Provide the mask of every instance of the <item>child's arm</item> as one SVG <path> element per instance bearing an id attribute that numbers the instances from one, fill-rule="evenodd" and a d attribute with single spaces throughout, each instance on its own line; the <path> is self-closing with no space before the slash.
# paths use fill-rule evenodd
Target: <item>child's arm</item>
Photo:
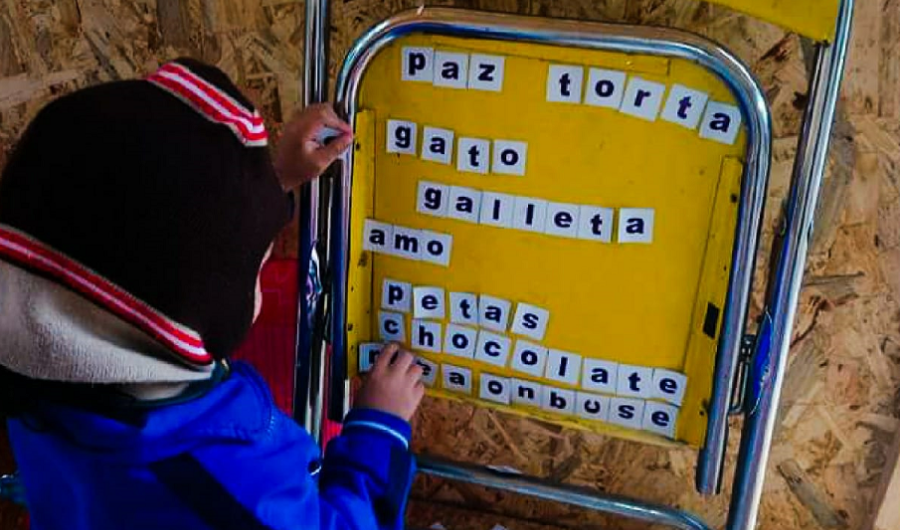
<path id="1" fill-rule="evenodd" d="M 286 125 L 279 143 L 274 162 L 276 172 L 285 190 L 290 190 L 316 178 L 350 146 L 353 137 L 351 127 L 337 116 L 330 103 L 323 103 L 310 106 L 296 113 Z"/>
<path id="2" fill-rule="evenodd" d="M 310 436 L 284 414 L 278 413 L 263 381 L 250 368 L 238 363 L 229 379 L 210 395 L 210 403 L 201 399 L 191 403 L 182 414 L 193 418 L 217 411 L 199 431 L 194 419 L 183 429 L 187 436 L 166 441 L 165 449 L 174 455 L 152 462 L 149 470 L 171 495 L 158 517 L 160 522 L 179 517 L 194 518 L 199 522 L 178 527 L 208 530 L 398 530 L 402 528 L 405 505 L 414 474 L 414 458 L 408 447 L 410 432 L 409 421 L 425 392 L 420 380 L 422 372 L 410 354 L 391 344 L 380 355 L 357 398 L 357 407 L 346 416 L 342 435 L 330 442 L 322 466 L 319 452 Z M 191 448 L 181 453 L 172 449 L 186 446 Z"/>
<path id="3" fill-rule="evenodd" d="M 399 350 L 396 345 L 389 345 L 379 356 L 357 399 L 357 407 L 349 413 L 344 423 L 343 434 L 330 443 L 327 450 L 320 480 L 320 492 L 324 502 L 321 511 L 322 527 L 341 526 L 339 520 L 353 513 L 372 513 L 380 529 L 402 529 L 406 503 L 415 470 L 413 454 L 409 451 L 410 427 L 408 422 L 417 408 L 424 394 L 424 387 L 421 381 L 422 371 L 410 353 Z"/>

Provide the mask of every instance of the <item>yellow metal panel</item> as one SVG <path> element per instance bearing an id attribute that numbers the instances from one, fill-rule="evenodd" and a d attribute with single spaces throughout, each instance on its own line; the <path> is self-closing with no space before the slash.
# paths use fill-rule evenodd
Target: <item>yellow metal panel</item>
<path id="1" fill-rule="evenodd" d="M 834 37 L 839 7 L 839 0 L 711 0 L 712 2 L 728 6 L 756 17 L 784 27 L 795 32 L 819 41 L 831 41 Z"/>
<path id="2" fill-rule="evenodd" d="M 730 200 L 739 190 L 745 143 L 743 130 L 733 146 L 700 138 L 697 131 L 664 121 L 649 122 L 605 108 L 546 102 L 547 56 L 555 62 L 639 72 L 640 77 L 671 86 L 676 83 L 709 93 L 712 100 L 735 104 L 729 89 L 710 73 L 690 62 L 577 49 L 562 50 L 554 46 L 409 34 L 383 49 L 366 70 L 360 95 L 351 215 L 348 326 L 351 373 L 356 374 L 358 343 L 378 340 L 374 333 L 383 279 L 388 278 L 455 291 L 481 293 L 547 308 L 551 315 L 543 345 L 595 358 L 687 373 L 689 383 L 677 430 L 677 441 L 698 447 L 706 430 L 705 404 L 710 395 L 716 340 L 697 340 L 707 302 L 723 308 L 736 219 L 736 205 Z M 420 180 L 561 202 L 618 208 L 643 207 L 655 209 L 656 223 L 652 245 L 604 243 L 556 237 L 426 216 L 416 212 L 417 187 Z M 423 125 L 452 129 L 459 136 L 528 142 L 527 172 L 523 177 L 471 174 L 412 156 L 386 153 L 386 122 L 389 118 L 411 121 Z M 493 53 L 507 57 L 502 92 L 442 88 L 426 83 L 401 81 L 401 47 L 428 46 L 449 51 Z M 364 218 L 453 235 L 452 259 L 449 268 L 363 251 L 360 246 Z M 627 438 L 663 444 L 670 441 L 648 433 L 519 406 L 501 406 L 445 391 L 438 384 L 431 393 Z M 476 394 L 481 371 L 540 382 L 546 381 L 470 360 L 439 354 L 421 354 L 437 362 L 472 368 Z"/>
<path id="3" fill-rule="evenodd" d="M 351 263 L 352 274 L 348 275 L 347 304 L 355 316 L 348 327 L 346 344 L 350 347 L 349 358 L 354 360 L 352 369 L 354 373 L 358 365 L 358 344 L 370 341 L 373 333 L 373 312 L 379 306 L 372 301 L 372 253 L 361 253 L 364 220 L 375 216 L 374 207 L 374 165 L 375 161 L 374 140 L 375 114 L 370 111 L 360 111 L 355 118 L 355 128 L 357 151 L 354 161 L 354 177 L 351 191 L 353 215 L 350 220 L 349 244 L 355 258 Z"/>
<path id="4" fill-rule="evenodd" d="M 711 218 L 704 262 L 692 319 L 692 326 L 686 354 L 684 372 L 688 374 L 708 374 L 711 352 L 716 351 L 716 338 L 705 333 L 700 323 L 705 320 L 709 302 L 722 309 L 727 295 L 727 283 L 730 272 L 730 261 L 738 211 L 738 202 L 743 165 L 735 158 L 725 158 L 723 162 Z M 681 413 L 683 417 L 699 419 L 704 418 L 706 413 L 706 402 L 712 391 L 712 377 L 701 376 L 692 378 Z M 694 444 L 700 444 L 692 425 L 683 421 L 679 426 L 679 437 Z"/>

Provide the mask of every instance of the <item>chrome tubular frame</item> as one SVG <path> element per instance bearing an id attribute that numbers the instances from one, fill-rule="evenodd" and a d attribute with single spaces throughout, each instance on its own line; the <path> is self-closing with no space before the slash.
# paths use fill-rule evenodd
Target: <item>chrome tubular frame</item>
<path id="1" fill-rule="evenodd" d="M 821 43 L 817 45 L 813 74 L 796 156 L 786 210 L 786 233 L 777 251 L 778 259 L 771 282 L 765 316 L 771 321 L 770 349 L 758 352 L 752 376 L 757 392 L 749 397 L 752 401 L 743 428 L 728 523 L 729 530 L 750 530 L 755 527 L 789 350 L 794 319 L 810 240 L 815 220 L 815 214 L 846 57 L 852 20 L 853 0 L 842 0 L 837 20 L 835 38 L 832 44 Z"/>
<path id="2" fill-rule="evenodd" d="M 682 530 L 712 530 L 712 528 L 692 514 L 665 506 L 619 496 L 611 495 L 598 496 L 596 491 L 586 488 L 571 486 L 550 485 L 536 478 L 502 472 L 494 469 L 456 463 L 434 458 L 419 456 L 417 462 L 418 469 L 427 474 L 461 482 L 499 489 L 551 501 L 563 503 L 609 514 L 656 524 L 661 524 Z"/>
<path id="3" fill-rule="evenodd" d="M 764 95 L 746 66 L 727 51 L 710 41 L 696 35 L 673 29 L 557 20 L 440 8 L 426 8 L 401 13 L 375 26 L 360 38 L 345 59 L 337 81 L 336 98 L 345 116 L 352 117 L 356 114 L 358 91 L 365 69 L 378 52 L 395 39 L 412 32 L 422 32 L 577 47 L 627 53 L 636 53 L 690 60 L 710 70 L 731 88 L 747 118 L 748 146 L 741 193 L 742 197 L 728 292 L 728 300 L 719 341 L 714 398 L 710 405 L 710 432 L 723 432 L 708 439 L 706 445 L 722 445 L 714 454 L 724 454 L 726 417 L 744 326 L 769 168 L 771 137 L 770 117 Z M 342 158 L 341 186 L 331 198 L 333 226 L 331 264 L 334 281 L 332 286 L 331 337 L 335 355 L 345 355 L 346 296 L 347 254 L 353 151 L 348 151 Z"/>
<path id="4" fill-rule="evenodd" d="M 718 346 L 706 444 L 699 459 L 697 482 L 701 492 L 710 493 L 719 486 L 727 437 L 727 423 L 733 387 L 744 330 L 770 163 L 771 127 L 768 107 L 762 91 L 745 65 L 717 44 L 696 35 L 673 29 L 545 19 L 440 8 L 425 8 L 401 13 L 375 26 L 360 38 L 345 58 L 336 86 L 336 98 L 345 117 L 351 119 L 357 113 L 359 89 L 366 69 L 378 52 L 400 36 L 418 32 L 577 47 L 626 53 L 635 53 L 688 60 L 698 64 L 715 74 L 732 90 L 746 118 L 747 147 L 734 249 L 725 311 Z M 334 359 L 339 357 L 346 367 L 346 286 L 348 270 L 349 221 L 352 181 L 353 150 L 348 150 L 341 159 L 341 184 L 329 196 L 331 229 L 326 235 L 330 239 L 329 272 L 333 279 L 330 292 L 330 337 Z M 681 528 L 706 528 L 692 519 L 685 520 L 683 512 L 593 492 L 543 485 L 536 479 L 519 478 L 532 484 L 527 492 L 547 498 Z M 446 463 L 434 467 L 424 459 L 425 471 L 453 478 L 477 477 L 483 481 L 487 476 Z M 338 390 L 347 409 L 349 380 L 335 372 L 329 382 Z M 491 475 L 494 485 L 506 489 L 514 484 Z"/>
<path id="5" fill-rule="evenodd" d="M 319 219 L 320 181 L 314 180 L 301 187 L 297 199 L 300 223 L 299 234 L 297 323 L 295 341 L 294 386 L 293 416 L 296 421 L 304 426 L 317 441 L 321 441 L 323 405 L 322 400 L 325 381 L 325 347 L 314 326 L 309 324 L 316 318 L 318 311 L 307 306 L 309 267 L 320 230 Z M 306 0 L 303 96 L 304 106 L 325 101 L 327 92 L 328 0 Z"/>

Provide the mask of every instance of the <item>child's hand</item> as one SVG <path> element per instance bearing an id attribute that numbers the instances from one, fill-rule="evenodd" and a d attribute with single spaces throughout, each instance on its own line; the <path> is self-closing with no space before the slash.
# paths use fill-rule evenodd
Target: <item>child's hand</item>
<path id="1" fill-rule="evenodd" d="M 415 357 L 410 353 L 400 349 L 395 343 L 385 347 L 377 358 L 356 399 L 356 406 L 380 410 L 409 421 L 418 407 L 425 391 L 421 378 L 423 373 L 422 367 L 415 363 Z"/>
<path id="2" fill-rule="evenodd" d="M 275 167 L 283 188 L 289 190 L 316 178 L 352 144 L 352 132 L 350 126 L 338 117 L 329 102 L 310 106 L 296 113 L 285 126 L 276 154 Z M 326 127 L 338 131 L 340 135 L 331 139 L 326 145 L 321 144 L 318 138 Z"/>

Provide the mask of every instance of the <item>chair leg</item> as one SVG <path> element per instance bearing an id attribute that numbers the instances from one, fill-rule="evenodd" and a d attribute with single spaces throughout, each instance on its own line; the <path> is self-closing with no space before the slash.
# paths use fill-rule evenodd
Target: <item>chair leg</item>
<path id="1" fill-rule="evenodd" d="M 756 389 L 749 397 L 753 405 L 749 410 L 743 427 L 727 526 L 727 530 L 752 530 L 756 524 L 770 448 L 778 412 L 778 406 L 789 352 L 791 335 L 817 204 L 847 51 L 854 0 L 841 0 L 836 35 L 832 43 L 819 43 L 816 48 L 815 67 L 810 84 L 810 94 L 799 141 L 787 206 L 787 223 L 785 236 L 778 251 L 777 265 L 770 280 L 766 314 L 771 317 L 771 347 L 759 359 L 755 359 L 751 382 Z"/>
<path id="2" fill-rule="evenodd" d="M 417 465 L 420 471 L 426 474 L 443 478 L 497 489 L 614 515 L 683 530 L 711 530 L 710 526 L 692 514 L 681 510 L 662 505 L 645 502 L 622 496 L 613 495 L 589 488 L 554 484 L 541 479 L 488 467 L 482 467 L 424 456 L 417 456 Z"/>

